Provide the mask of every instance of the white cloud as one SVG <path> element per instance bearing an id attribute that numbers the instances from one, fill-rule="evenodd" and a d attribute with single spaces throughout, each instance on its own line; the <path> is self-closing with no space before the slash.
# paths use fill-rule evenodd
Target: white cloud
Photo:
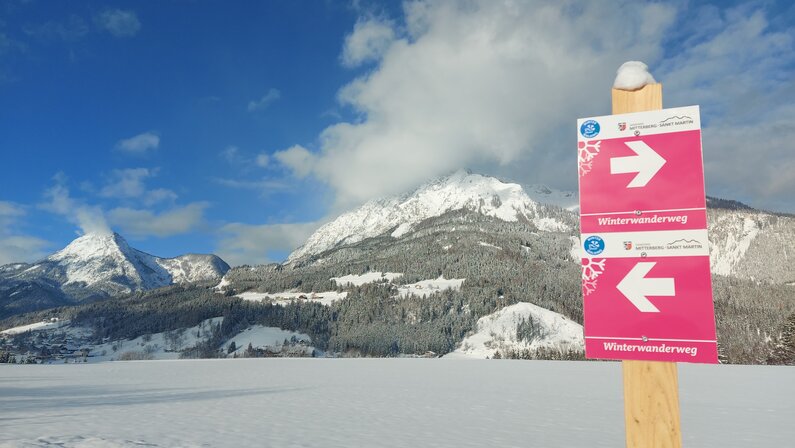
<path id="1" fill-rule="evenodd" d="M 25 25 L 22 30 L 28 35 L 39 39 L 52 41 L 55 40 L 62 40 L 68 42 L 75 42 L 81 39 L 89 33 L 89 28 L 84 19 L 77 15 L 71 14 L 67 19 L 60 21 L 50 21 L 37 25 Z"/>
<path id="2" fill-rule="evenodd" d="M 347 84 L 339 93 L 340 101 L 360 114 L 356 121 L 332 125 L 321 132 L 317 154 L 296 150 L 281 162 L 293 168 L 298 176 L 308 173 L 329 184 L 337 193 L 337 206 L 342 209 L 379 195 L 402 192 L 434 176 L 465 167 L 492 166 L 504 171 L 530 155 L 557 152 L 556 156 L 524 168 L 529 178 L 538 172 L 553 179 L 570 176 L 570 186 L 577 185 L 573 167 L 574 139 L 572 131 L 563 140 L 560 133 L 570 129 L 577 117 L 608 111 L 609 90 L 619 64 L 630 59 L 657 61 L 663 53 L 661 39 L 676 15 L 673 6 L 627 2 L 607 8 L 597 2 L 450 2 L 419 2 L 405 3 L 405 34 L 372 51 L 354 52 L 350 41 L 344 49 L 352 55 L 377 55 L 381 59 L 375 69 Z"/>
<path id="3" fill-rule="evenodd" d="M 224 178 L 213 178 L 212 180 L 220 185 L 231 188 L 242 189 L 260 190 L 261 192 L 265 193 L 276 190 L 288 190 L 291 184 L 283 181 L 264 178 L 257 180 L 234 179 Z"/>
<path id="4" fill-rule="evenodd" d="M 754 5 L 742 5 L 731 9 L 705 8 L 699 20 L 684 31 L 691 37 L 681 52 L 662 62 L 659 77 L 666 86 L 666 104 L 683 105 L 700 104 L 706 123 L 703 134 L 704 156 L 708 194 L 742 200 L 753 206 L 791 212 L 795 211 L 792 193 L 795 189 L 795 158 L 789 146 L 795 136 L 792 123 L 795 112 L 795 86 L 792 82 L 795 63 L 795 27 L 773 29 L 763 10 L 754 10 Z"/>
<path id="5" fill-rule="evenodd" d="M 160 137 L 156 134 L 152 132 L 146 132 L 127 139 L 121 140 L 116 144 L 116 148 L 121 151 L 131 154 L 139 155 L 144 154 L 149 150 L 158 148 L 160 143 Z"/>
<path id="6" fill-rule="evenodd" d="M 157 189 L 149 190 L 144 194 L 143 201 L 145 205 L 150 206 L 163 202 L 173 202 L 177 200 L 178 196 L 176 193 L 168 189 L 159 188 Z"/>
<path id="7" fill-rule="evenodd" d="M 45 250 L 50 246 L 49 242 L 36 237 L 20 235 L 12 235 L 8 236 L 0 236 L 0 265 L 17 262 L 32 262 L 44 258 L 47 254 Z"/>
<path id="8" fill-rule="evenodd" d="M 26 213 L 23 208 L 17 204 L 5 201 L 0 201 L 0 220 L 8 218 L 14 218 L 22 216 Z M 0 221 L 1 224 L 4 221 Z"/>
<path id="9" fill-rule="evenodd" d="M 368 42 L 362 25 L 376 26 L 379 22 L 360 21 L 343 47 L 343 61 L 368 60 L 353 55 L 371 55 L 378 62 L 374 68 L 340 89 L 339 100 L 359 115 L 354 120 L 331 125 L 320 134 L 318 151 L 297 150 L 277 160 L 294 169 L 298 177 L 308 174 L 330 186 L 336 193 L 336 210 L 347 208 L 373 197 L 405 191 L 431 177 L 466 167 L 527 183 L 546 183 L 559 188 L 576 189 L 574 162 L 575 135 L 572 130 L 577 117 L 610 113 L 609 93 L 617 68 L 628 59 L 646 61 L 655 77 L 665 85 L 665 106 L 702 105 L 706 138 L 721 125 L 758 129 L 765 121 L 776 122 L 766 111 L 790 112 L 781 107 L 795 102 L 793 26 L 773 28 L 758 3 L 731 9 L 675 3 L 616 2 L 609 7 L 600 2 L 506 1 L 478 2 L 405 2 L 405 21 L 392 27 L 395 38 L 371 51 L 356 51 L 353 38 Z M 771 200 L 789 201 L 789 211 L 795 207 L 784 191 L 792 185 L 775 176 L 758 181 L 769 186 L 753 194 L 748 182 L 713 169 L 709 174 L 708 185 L 724 185 L 730 196 L 747 191 L 756 201 L 769 193 Z M 705 140 L 705 159 L 708 165 L 730 164 L 742 170 L 742 160 L 711 160 L 729 151 L 725 149 L 709 154 L 709 141 Z M 772 160 L 777 158 L 777 138 L 762 135 L 756 146 Z M 735 148 L 740 141 L 724 141 Z M 736 150 L 742 155 L 751 149 Z"/>
<path id="10" fill-rule="evenodd" d="M 136 168 L 134 169 L 129 169 L 113 170 L 109 177 L 109 181 L 100 191 L 100 195 L 104 197 L 127 198 L 141 197 L 146 190 L 144 180 L 152 175 L 149 169 L 145 168 Z"/>
<path id="11" fill-rule="evenodd" d="M 45 191 L 45 197 L 48 201 L 40 204 L 40 208 L 53 213 L 63 216 L 70 222 L 78 226 L 84 234 L 94 233 L 106 234 L 112 232 L 100 207 L 88 205 L 81 201 L 71 197 L 69 189 L 65 185 L 66 180 L 64 175 L 60 173 L 54 177 L 55 185 L 49 189 Z"/>
<path id="12" fill-rule="evenodd" d="M 143 202 L 147 206 L 151 206 L 161 202 L 174 202 L 178 198 L 177 194 L 172 191 L 165 188 L 158 188 L 151 190 L 146 188 L 146 179 L 157 176 L 158 169 L 140 168 L 127 168 L 129 169 L 115 170 L 111 171 L 104 187 L 99 191 L 99 195 L 106 198 L 125 199 L 137 199 Z"/>
<path id="13" fill-rule="evenodd" d="M 54 178 L 56 184 L 45 192 L 46 202 L 39 205 L 40 208 L 65 217 L 68 221 L 78 225 L 83 233 L 111 233 L 111 225 L 123 234 L 138 237 L 146 237 L 150 236 L 165 237 L 191 232 L 204 224 L 204 210 L 210 205 L 205 202 L 194 202 L 184 206 L 176 206 L 159 211 L 148 208 L 117 207 L 105 212 L 100 206 L 93 206 L 80 199 L 73 198 L 66 184 L 66 176 L 59 172 Z M 111 176 L 115 181 L 108 184 L 99 192 L 102 196 L 123 199 L 136 199 L 148 207 L 161 203 L 176 200 L 176 193 L 166 189 L 146 190 L 141 180 L 153 174 L 151 170 L 143 169 L 115 170 Z"/>
<path id="14" fill-rule="evenodd" d="M 343 65 L 350 67 L 355 67 L 365 62 L 378 60 L 395 39 L 396 35 L 392 23 L 373 18 L 356 21 L 353 32 L 346 37 L 341 58 Z"/>
<path id="15" fill-rule="evenodd" d="M 296 177 L 302 178 L 311 173 L 314 167 L 316 158 L 309 150 L 300 145 L 295 145 L 287 149 L 274 153 L 273 157 L 279 161 L 282 164 L 292 170 Z"/>
<path id="16" fill-rule="evenodd" d="M 50 243 L 42 239 L 26 235 L 19 234 L 11 228 L 26 214 L 25 208 L 17 204 L 0 200 L 0 265 L 16 262 L 31 262 L 43 258 L 47 253 L 43 250 L 49 247 Z"/>
<path id="17" fill-rule="evenodd" d="M 268 106 L 281 97 L 281 93 L 278 89 L 272 88 L 258 100 L 253 100 L 248 103 L 247 110 L 250 112 L 254 112 L 266 109 Z"/>
<path id="18" fill-rule="evenodd" d="M 104 11 L 96 15 L 94 19 L 97 26 L 107 31 L 116 37 L 130 37 L 136 35 L 141 28 L 141 24 L 135 12 L 127 10 L 114 9 Z"/>
<path id="19" fill-rule="evenodd" d="M 222 150 L 219 155 L 231 164 L 236 164 L 242 160 L 239 147 L 233 145 L 229 145 Z"/>
<path id="20" fill-rule="evenodd" d="M 147 190 L 145 183 L 146 179 L 156 176 L 158 169 L 138 168 L 126 169 L 112 170 L 108 177 L 106 185 L 99 191 L 99 195 L 106 198 L 129 199 L 140 199 L 145 205 L 150 206 L 161 202 L 168 201 L 172 202 L 178 198 L 177 194 L 170 190 L 162 188 Z"/>
<path id="21" fill-rule="evenodd" d="M 208 205 L 204 202 L 195 202 L 182 207 L 178 207 L 159 213 L 144 209 L 135 209 L 123 207 L 116 208 L 108 212 L 108 219 L 116 227 L 122 230 L 123 234 L 138 237 L 146 237 L 150 236 L 165 237 L 188 233 L 198 228 L 204 221 L 203 214 Z"/>
<path id="22" fill-rule="evenodd" d="M 252 265 L 283 260 L 270 260 L 267 255 L 267 251 L 291 251 L 303 244 L 310 235 L 320 226 L 323 222 L 312 222 L 308 223 L 251 225 L 237 223 L 226 224 L 221 230 L 223 236 L 215 252 L 232 266 L 246 264 Z"/>
<path id="23" fill-rule="evenodd" d="M 795 191 L 795 161 L 791 145 L 795 138 L 795 130 L 792 117 L 795 117 L 795 106 L 790 105 L 775 108 L 766 113 L 761 121 L 746 124 L 720 123 L 715 124 L 706 129 L 703 134 L 704 154 L 707 185 L 707 191 L 716 196 L 740 200 L 756 207 L 781 211 L 795 211 L 791 194 Z"/>
<path id="24" fill-rule="evenodd" d="M 270 162 L 270 156 L 266 153 L 261 153 L 256 156 L 255 161 L 258 166 L 264 168 L 268 166 Z"/>

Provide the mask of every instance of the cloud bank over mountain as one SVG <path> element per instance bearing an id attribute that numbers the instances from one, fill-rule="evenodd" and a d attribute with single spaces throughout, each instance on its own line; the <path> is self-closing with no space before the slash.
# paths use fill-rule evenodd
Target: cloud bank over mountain
<path id="1" fill-rule="evenodd" d="M 628 2 L 606 6 L 597 2 L 418 2 L 406 3 L 402 22 L 369 17 L 359 21 L 345 40 L 340 59 L 347 66 L 372 66 L 339 90 L 338 101 L 356 112 L 358 119 L 330 125 L 321 132 L 313 152 L 292 148 L 275 157 L 301 177 L 310 175 L 328 184 L 336 193 L 337 211 L 378 196 L 406 190 L 429 178 L 465 167 L 526 182 L 544 182 L 560 188 L 575 189 L 574 152 L 574 123 L 577 117 L 609 113 L 609 90 L 618 67 L 628 59 L 648 62 L 656 78 L 665 85 L 665 106 L 700 104 L 705 114 L 705 157 L 709 181 L 708 188 L 727 196 L 749 199 L 760 205 L 783 203 L 787 191 L 795 190 L 795 175 L 785 174 L 769 160 L 783 160 L 786 146 L 779 143 L 795 132 L 781 121 L 792 116 L 791 105 L 795 96 L 791 82 L 779 75 L 795 62 L 792 28 L 771 24 L 771 12 L 758 5 L 743 5 L 723 10 L 713 6 Z M 743 162 L 753 152 L 753 175 Z"/>

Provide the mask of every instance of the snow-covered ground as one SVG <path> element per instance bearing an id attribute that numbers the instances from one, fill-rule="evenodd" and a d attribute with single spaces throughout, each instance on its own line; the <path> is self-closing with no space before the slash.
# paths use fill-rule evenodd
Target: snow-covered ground
<path id="1" fill-rule="evenodd" d="M 74 346 L 75 355 L 65 360 L 55 359 L 50 363 L 75 362 L 84 362 L 91 363 L 128 360 L 172 360 L 179 359 L 181 351 L 194 347 L 198 343 L 212 337 L 213 329 L 224 321 L 222 316 L 205 320 L 193 327 L 146 335 L 129 340 L 117 340 L 95 345 L 87 343 L 92 332 L 89 328 L 70 326 L 68 321 L 46 322 L 37 323 L 5 330 L 3 334 L 15 334 L 27 331 L 47 333 L 56 338 L 60 335 L 71 341 L 67 345 Z M 284 340 L 301 342 L 287 348 L 290 353 L 311 356 L 314 349 L 311 345 L 311 337 L 305 334 L 259 325 L 254 325 L 242 331 L 222 345 L 227 348 L 234 340 L 237 354 L 241 356 L 250 343 L 255 348 L 279 352 L 283 347 Z M 86 356 L 82 354 L 85 348 Z"/>
<path id="2" fill-rule="evenodd" d="M 465 338 L 456 350 L 446 356 L 453 358 L 474 358 L 483 359 L 493 357 L 497 350 L 501 351 L 504 355 L 507 350 L 535 350 L 541 348 L 547 348 L 564 351 L 573 350 L 584 351 L 583 334 L 583 327 L 562 315 L 529 303 L 522 302 L 504 308 L 492 314 L 483 317 L 478 320 L 476 333 Z M 517 326 L 522 320 L 533 319 L 538 329 L 538 336 L 531 341 L 521 340 L 517 337 Z"/>
<path id="3" fill-rule="evenodd" d="M 221 280 L 214 288 L 216 290 L 221 291 L 232 283 L 224 276 Z"/>
<path id="4" fill-rule="evenodd" d="M 277 447 L 590 447 L 624 447 L 624 425 L 620 363 L 421 359 L 241 359 L 229 360 L 116 362 L 112 363 L 41 366 L 14 365 L 0 368 L 0 447 Z M 679 370 L 683 445 L 690 447 L 790 447 L 795 437 L 791 422 L 795 419 L 795 369 L 786 367 L 697 365 L 681 364 Z"/>
<path id="5" fill-rule="evenodd" d="M 503 248 L 492 244 L 481 241 L 480 241 L 477 243 L 481 246 L 493 248 L 500 250 Z"/>
<path id="6" fill-rule="evenodd" d="M 446 279 L 442 276 L 437 279 L 425 280 L 418 282 L 399 286 L 399 296 L 405 298 L 412 294 L 419 296 L 433 294 L 447 289 L 458 290 L 460 289 L 465 279 Z"/>
<path id="7" fill-rule="evenodd" d="M 404 273 L 378 272 L 369 272 L 361 275 L 353 275 L 353 274 L 340 277 L 333 277 L 329 280 L 336 282 L 337 285 L 344 286 L 350 285 L 359 286 L 369 283 L 386 280 L 386 281 L 390 282 L 397 278 L 402 277 Z"/>
<path id="8" fill-rule="evenodd" d="M 164 333 L 157 333 L 140 337 L 130 340 L 120 340 L 94 346 L 90 346 L 90 356 L 86 358 L 87 362 L 115 361 L 121 359 L 149 359 L 160 360 L 179 359 L 180 351 L 196 345 L 197 343 L 210 337 L 214 326 L 219 325 L 224 321 L 222 317 L 208 319 L 193 327 Z"/>
<path id="9" fill-rule="evenodd" d="M 255 348 L 273 347 L 278 348 L 283 346 L 285 340 L 289 341 L 293 338 L 299 341 L 311 342 L 311 337 L 305 334 L 279 329 L 279 328 L 256 325 L 248 328 L 244 330 L 228 341 L 223 345 L 228 347 L 233 341 L 237 349 L 233 352 L 238 355 L 242 355 L 250 343 Z M 304 350 L 308 350 L 308 354 L 312 353 L 312 347 L 303 347 Z"/>
<path id="10" fill-rule="evenodd" d="M 68 325 L 69 321 L 55 319 L 49 320 L 21 326 L 11 328 L 1 331 L 0 334 L 9 335 L 13 335 L 27 332 L 28 331 L 38 331 L 56 329 Z"/>
<path id="11" fill-rule="evenodd" d="M 346 298 L 348 293 L 344 291 L 343 292 L 329 291 L 316 293 L 312 293 L 289 291 L 274 293 L 263 293 L 250 291 L 244 292 L 235 296 L 244 300 L 251 301 L 258 301 L 269 300 L 278 305 L 285 305 L 295 300 L 311 302 L 316 302 L 327 306 L 339 300 Z"/>

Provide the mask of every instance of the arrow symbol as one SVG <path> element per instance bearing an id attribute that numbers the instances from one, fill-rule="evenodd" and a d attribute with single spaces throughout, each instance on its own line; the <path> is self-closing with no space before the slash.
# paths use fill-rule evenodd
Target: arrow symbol
<path id="1" fill-rule="evenodd" d="M 656 262 L 638 262 L 617 285 L 617 289 L 641 312 L 659 312 L 659 309 L 648 300 L 647 296 L 675 296 L 675 286 L 673 278 L 644 278 L 656 264 Z"/>
<path id="2" fill-rule="evenodd" d="M 633 180 L 626 186 L 630 188 L 644 187 L 662 167 L 666 163 L 666 159 L 663 158 L 643 141 L 632 141 L 624 143 L 637 154 L 634 156 L 616 157 L 610 159 L 610 168 L 611 174 L 618 174 L 637 173 Z"/>

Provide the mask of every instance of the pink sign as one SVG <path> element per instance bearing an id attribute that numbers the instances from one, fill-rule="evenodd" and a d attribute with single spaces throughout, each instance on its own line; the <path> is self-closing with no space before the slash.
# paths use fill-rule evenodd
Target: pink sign
<path id="1" fill-rule="evenodd" d="M 709 261 L 699 109 L 692 107 L 582 119 L 578 121 L 578 139 L 585 337 L 587 357 L 601 359 L 627 359 L 711 363 L 717 362 L 717 348 Z"/>

